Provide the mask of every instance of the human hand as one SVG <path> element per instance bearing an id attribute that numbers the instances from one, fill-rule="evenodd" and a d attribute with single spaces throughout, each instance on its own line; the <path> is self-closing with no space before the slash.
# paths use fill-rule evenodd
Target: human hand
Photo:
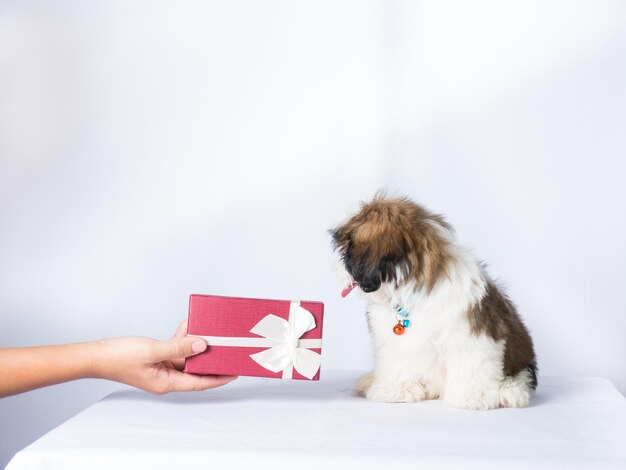
<path id="1" fill-rule="evenodd" d="M 237 378 L 233 376 L 201 376 L 182 372 L 185 358 L 205 351 L 208 345 L 202 338 L 186 337 L 187 325 L 186 320 L 179 325 L 175 334 L 170 340 L 162 341 L 144 337 L 125 337 L 99 340 L 93 356 L 93 372 L 96 377 L 117 381 L 159 395 L 175 391 L 200 391 L 224 385 Z"/>

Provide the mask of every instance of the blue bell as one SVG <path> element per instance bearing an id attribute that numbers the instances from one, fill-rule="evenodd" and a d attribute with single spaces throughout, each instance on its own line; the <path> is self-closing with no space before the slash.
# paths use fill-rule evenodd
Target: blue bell
<path id="1" fill-rule="evenodd" d="M 406 319 L 402 320 L 402 325 L 406 328 L 410 326 L 411 325 L 411 321 L 409 319 Z"/>

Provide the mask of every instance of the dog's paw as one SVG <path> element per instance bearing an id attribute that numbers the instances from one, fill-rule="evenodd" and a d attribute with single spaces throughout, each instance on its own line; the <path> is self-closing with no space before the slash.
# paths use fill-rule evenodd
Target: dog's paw
<path id="1" fill-rule="evenodd" d="M 526 407 L 529 403 L 533 393 L 530 385 L 521 378 L 510 378 L 510 377 L 504 380 L 500 388 L 500 405 L 503 407 Z"/>
<path id="2" fill-rule="evenodd" d="M 354 384 L 353 390 L 356 395 L 365 397 L 370 387 L 374 381 L 374 373 L 370 372 L 358 378 Z"/>
<path id="3" fill-rule="evenodd" d="M 500 407 L 500 396 L 498 387 L 490 387 L 490 388 L 458 390 L 453 392 L 447 391 L 444 397 L 444 403 L 449 406 L 457 408 L 480 410 L 486 410 L 498 408 Z"/>
<path id="4" fill-rule="evenodd" d="M 529 405 L 530 400 L 532 393 L 529 389 L 511 388 L 509 389 L 503 389 L 501 393 L 500 402 L 501 407 L 525 407 Z"/>
<path id="5" fill-rule="evenodd" d="M 416 402 L 424 400 L 426 396 L 425 390 L 421 384 L 415 381 L 409 381 L 401 383 L 387 383 L 374 381 L 368 389 L 365 395 L 368 399 L 380 402 L 401 403 L 412 402 Z"/>

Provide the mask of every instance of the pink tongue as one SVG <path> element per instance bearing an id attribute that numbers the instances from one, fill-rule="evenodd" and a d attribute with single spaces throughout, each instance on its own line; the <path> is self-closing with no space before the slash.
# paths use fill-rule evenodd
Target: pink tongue
<path id="1" fill-rule="evenodd" d="M 341 296 L 345 298 L 354 288 L 358 286 L 358 283 L 354 280 L 353 280 L 345 286 L 341 293 Z"/>

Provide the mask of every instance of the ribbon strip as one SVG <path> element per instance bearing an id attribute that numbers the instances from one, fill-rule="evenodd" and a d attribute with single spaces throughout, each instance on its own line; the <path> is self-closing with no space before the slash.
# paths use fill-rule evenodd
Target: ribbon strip
<path id="1" fill-rule="evenodd" d="M 302 335 L 316 327 L 315 319 L 311 313 L 302 307 L 298 301 L 292 301 L 290 305 L 289 319 L 286 320 L 270 313 L 259 321 L 250 331 L 260 337 L 235 337 L 199 336 L 207 341 L 209 346 L 250 347 L 270 348 L 250 356 L 253 360 L 263 367 L 273 372 L 282 372 L 282 379 L 291 379 L 293 369 L 308 379 L 312 379 L 320 368 L 321 360 L 320 354 L 308 348 L 322 348 L 322 339 L 299 339 Z"/>
<path id="2" fill-rule="evenodd" d="M 201 336 L 195 335 L 189 335 L 192 336 L 202 338 L 211 346 L 247 347 L 263 347 L 270 348 L 275 346 L 278 344 L 275 340 L 268 338 L 240 337 Z M 322 348 L 322 339 L 298 339 L 298 347 L 311 348 Z"/>

